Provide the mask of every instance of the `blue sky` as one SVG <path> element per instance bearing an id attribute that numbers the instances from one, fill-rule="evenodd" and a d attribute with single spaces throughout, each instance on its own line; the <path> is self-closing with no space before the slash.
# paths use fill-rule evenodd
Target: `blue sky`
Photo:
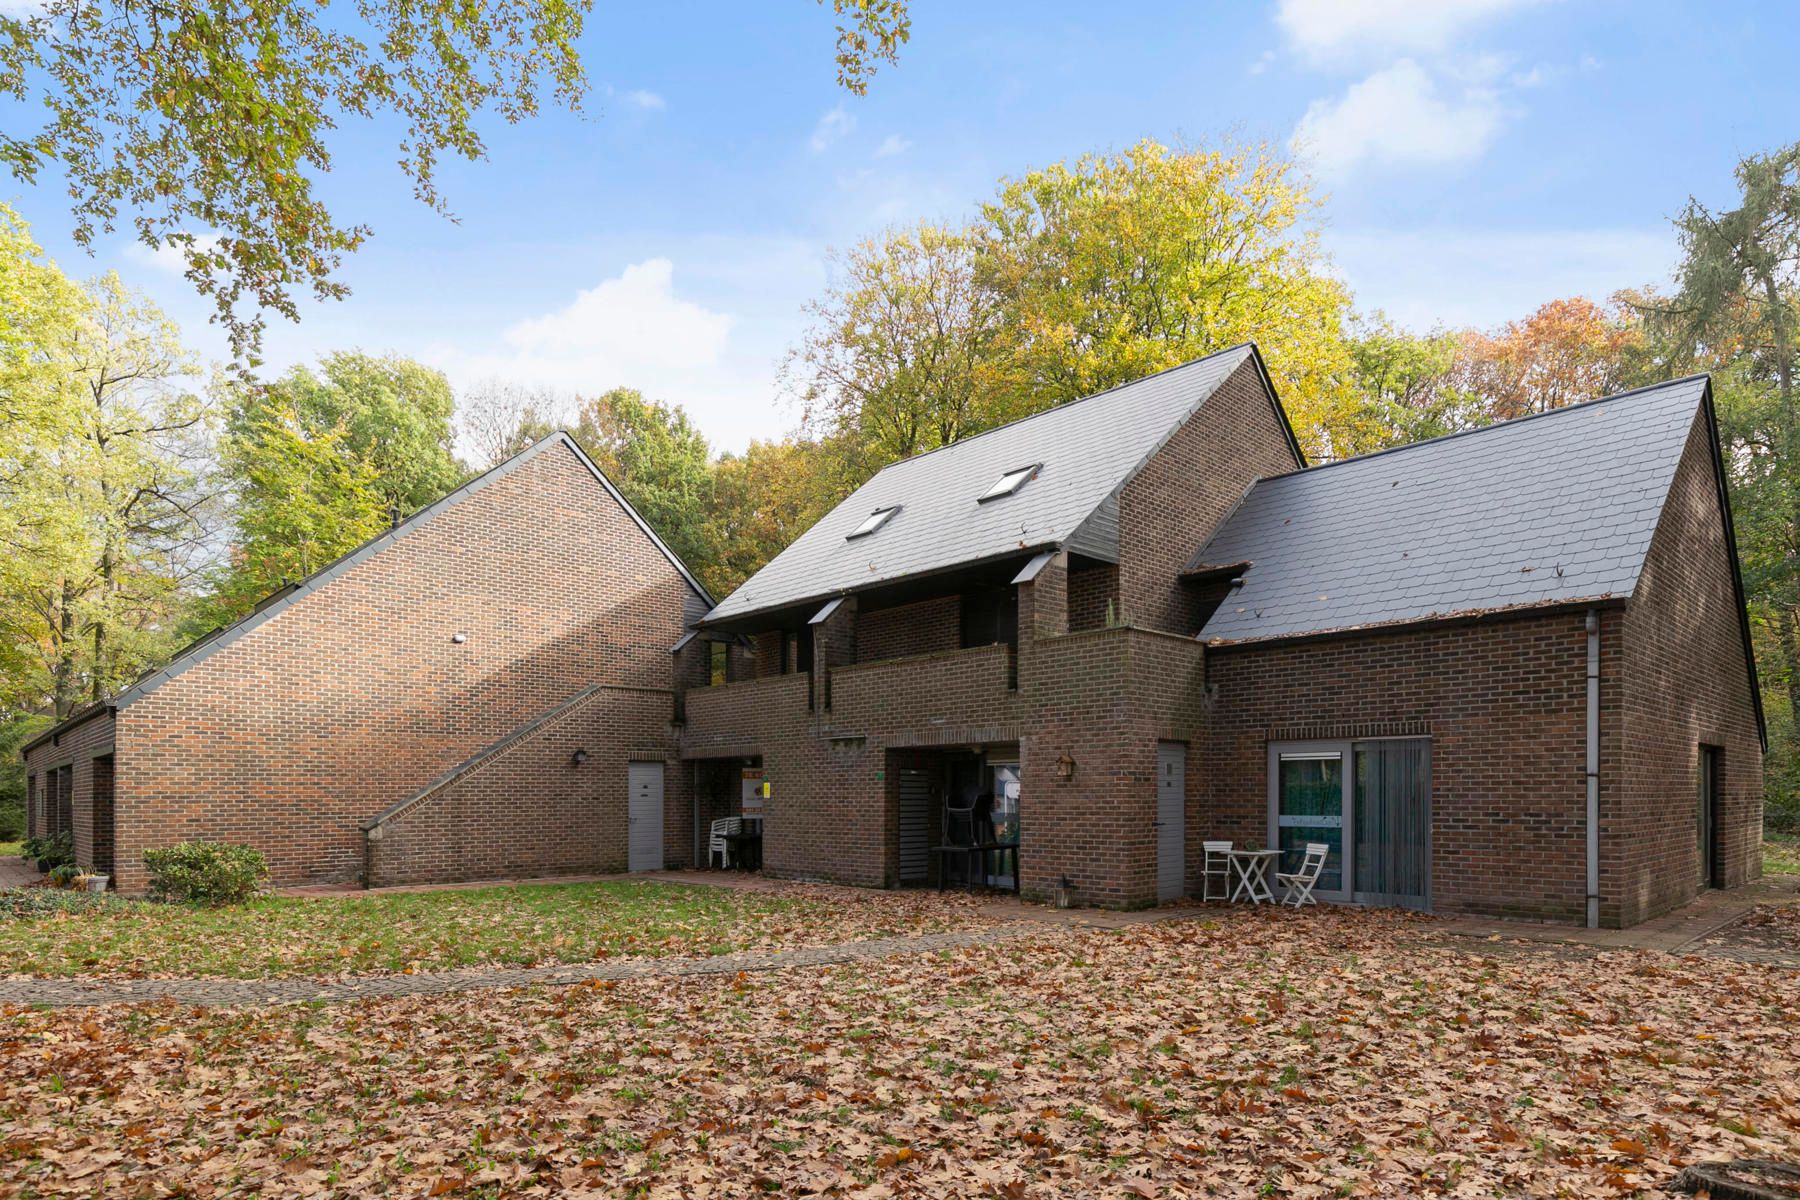
<path id="1" fill-rule="evenodd" d="M 1498 323 L 1563 294 L 1595 295 L 1667 277 L 1677 250 L 1667 221 L 1690 197 L 1728 203 L 1737 158 L 1800 138 L 1800 86 L 1788 60 L 1798 20 L 1787 4 L 1702 5 L 1618 0 L 1294 0 L 1249 4 L 982 4 L 913 0 L 913 39 L 860 99 L 834 86 L 831 14 L 804 0 L 632 7 L 600 2 L 585 39 L 595 93 L 585 117 L 554 113 L 519 127 L 492 126 L 487 162 L 448 165 L 440 179 L 459 221 L 451 224 L 416 203 L 394 164 L 394 130 L 377 124 L 346 126 L 325 191 L 340 217 L 367 220 L 376 236 L 343 273 L 354 295 L 271 327 L 267 358 L 278 367 L 342 347 L 405 353 L 442 367 L 462 386 L 490 377 L 590 393 L 623 383 L 684 404 L 721 449 L 790 430 L 798 414 L 779 397 L 779 362 L 806 325 L 802 306 L 826 284 L 828 252 L 895 222 L 964 216 L 1004 175 L 1147 137 L 1203 143 L 1224 135 L 1296 148 L 1326 194 L 1324 244 L 1363 308 L 1381 308 L 1410 327 Z M 218 356 L 224 344 L 172 265 L 116 234 L 90 258 L 71 244 L 55 190 L 8 185 L 7 194 L 65 269 L 80 275 L 111 266 L 165 305 L 197 347 Z"/>

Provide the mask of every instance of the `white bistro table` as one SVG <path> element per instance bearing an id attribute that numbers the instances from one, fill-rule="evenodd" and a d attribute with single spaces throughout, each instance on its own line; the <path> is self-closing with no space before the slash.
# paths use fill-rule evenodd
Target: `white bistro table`
<path id="1" fill-rule="evenodd" d="M 1253 904 L 1273 903 L 1274 899 L 1270 877 L 1275 861 L 1282 855 L 1279 849 L 1254 850 L 1234 848 L 1230 853 L 1230 864 L 1236 881 L 1230 898 L 1233 903 L 1246 898 Z"/>

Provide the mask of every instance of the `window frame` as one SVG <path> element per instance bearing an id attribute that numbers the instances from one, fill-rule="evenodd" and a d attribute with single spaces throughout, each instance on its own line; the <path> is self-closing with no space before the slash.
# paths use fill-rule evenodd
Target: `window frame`
<path id="1" fill-rule="evenodd" d="M 845 541 L 853 541 L 871 536 L 886 526 L 901 509 L 903 505 L 896 504 L 877 508 L 864 518 L 856 529 L 845 535 Z"/>
<path id="2" fill-rule="evenodd" d="M 1035 462 L 1027 465 L 1006 470 L 977 500 L 979 505 L 1018 494 L 1026 484 L 1033 480 L 1043 467 L 1043 462 Z M 1008 487 L 1008 480 L 1017 480 Z"/>

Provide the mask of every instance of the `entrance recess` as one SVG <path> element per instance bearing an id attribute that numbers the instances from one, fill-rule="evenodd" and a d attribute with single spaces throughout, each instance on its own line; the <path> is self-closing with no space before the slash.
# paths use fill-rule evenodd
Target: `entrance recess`
<path id="1" fill-rule="evenodd" d="M 663 830 L 664 766 L 659 762 L 634 762 L 629 763 L 628 870 L 633 872 L 662 870 L 664 863 Z"/>
<path id="2" fill-rule="evenodd" d="M 1379 739 L 1353 742 L 1276 743 L 1269 747 L 1269 844 L 1283 852 L 1280 870 L 1296 870 L 1307 843 L 1324 843 L 1330 852 L 1314 893 L 1319 899 L 1421 909 L 1430 907 L 1430 747 L 1428 739 Z"/>

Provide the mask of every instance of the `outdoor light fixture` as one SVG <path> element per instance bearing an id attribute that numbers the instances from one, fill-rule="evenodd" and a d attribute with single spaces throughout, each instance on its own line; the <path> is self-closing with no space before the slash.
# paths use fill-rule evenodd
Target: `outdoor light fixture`
<path id="1" fill-rule="evenodd" d="M 586 762 L 588 758 L 588 752 L 584 749 L 576 749 L 572 756 L 572 765 L 579 766 Z"/>
<path id="2" fill-rule="evenodd" d="M 1075 760 L 1065 751 L 1056 761 L 1057 774 L 1060 779 L 1065 781 L 1073 779 L 1076 765 Z"/>
<path id="3" fill-rule="evenodd" d="M 467 634 L 462 632 L 458 632 L 452 635 L 451 640 L 454 644 L 461 644 L 467 642 Z"/>

